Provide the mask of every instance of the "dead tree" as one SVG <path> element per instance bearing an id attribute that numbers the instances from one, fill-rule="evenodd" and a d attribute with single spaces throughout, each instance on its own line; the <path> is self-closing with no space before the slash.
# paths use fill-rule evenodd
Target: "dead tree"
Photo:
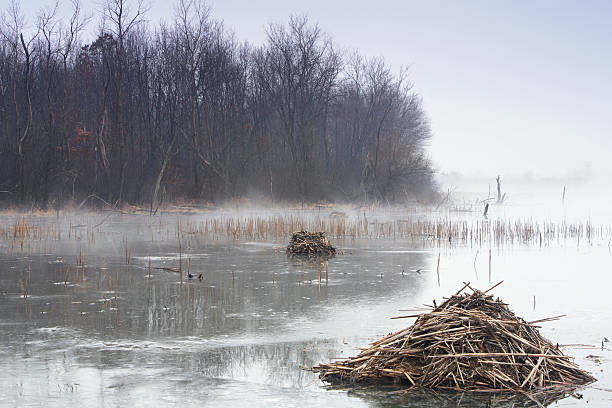
<path id="1" fill-rule="evenodd" d="M 506 197 L 506 193 L 505 192 L 502 196 L 501 189 L 501 180 L 499 174 L 496 179 L 497 185 L 497 203 L 499 204 L 503 203 Z"/>

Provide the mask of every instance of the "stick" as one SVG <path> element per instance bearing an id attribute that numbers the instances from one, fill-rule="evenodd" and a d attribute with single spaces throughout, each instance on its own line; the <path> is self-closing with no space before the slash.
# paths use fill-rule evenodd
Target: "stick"
<path id="1" fill-rule="evenodd" d="M 541 364 L 545 357 L 548 352 L 548 349 L 543 355 L 539 357 L 537 362 L 536 364 L 520 386 L 520 388 L 523 388 L 528 381 L 529 383 L 529 381 Z"/>
<path id="2" fill-rule="evenodd" d="M 499 282 L 485 291 L 484 290 L 483 295 L 489 292 L 495 288 L 503 283 L 504 282 L 503 280 Z"/>
<path id="3" fill-rule="evenodd" d="M 439 272 L 440 262 L 440 254 L 439 252 L 437 263 L 437 273 L 438 285 L 440 288 L 440 276 Z"/>
<path id="4" fill-rule="evenodd" d="M 489 260 L 488 264 L 489 268 L 488 270 L 489 274 L 489 285 L 491 282 L 491 249 L 489 249 Z"/>

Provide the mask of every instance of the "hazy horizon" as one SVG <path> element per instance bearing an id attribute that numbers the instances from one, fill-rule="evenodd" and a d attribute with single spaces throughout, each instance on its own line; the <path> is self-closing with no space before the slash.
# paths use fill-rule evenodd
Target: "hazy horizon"
<path id="1" fill-rule="evenodd" d="M 581 2 L 574 1 L 500 2 L 391 1 L 379 3 L 346 1 L 326 2 L 315 0 L 308 3 L 269 0 L 255 4 L 234 0 L 210 1 L 213 18 L 220 19 L 235 33 L 238 40 L 259 44 L 265 39 L 265 26 L 271 22 L 286 22 L 291 14 L 305 14 L 331 36 L 336 45 L 346 50 L 357 49 L 365 56 L 383 57 L 396 70 L 407 66 L 415 90 L 420 94 L 434 134 L 428 152 L 441 173 L 457 172 L 469 177 L 502 174 L 513 176 L 529 173 L 550 178 L 590 168 L 594 177 L 612 172 L 606 156 L 612 149 L 608 135 L 612 126 L 607 118 L 610 111 L 606 98 L 612 91 L 612 85 L 607 78 L 612 62 L 606 50 L 606 42 L 612 32 L 607 20 L 612 4 L 603 1 Z M 154 26 L 162 19 L 172 20 L 174 1 L 149 0 L 148 21 Z M 49 0 L 35 0 L 21 5 L 31 24 L 39 7 L 53 5 Z M 90 11 L 100 3 L 94 0 L 82 0 L 83 8 Z M 3 0 L 4 11 L 9 1 Z"/>
<path id="2" fill-rule="evenodd" d="M 40 7 L 53 7 L 57 0 L 0 0 L 0 13 L 18 4 L 28 24 L 0 16 L 0 309 L 6 311 L 0 320 L 0 406 L 116 406 L 383 407 L 408 406 L 610 406 L 612 385 L 612 307 L 610 303 L 612 240 L 610 124 L 612 2 L 565 0 L 280 1 L 206 0 L 212 13 L 201 12 L 204 0 L 183 0 L 182 19 L 173 17 L 177 0 L 146 0 L 148 29 L 138 29 L 137 0 L 64 0 L 56 21 L 39 14 L 42 36 L 32 35 Z M 78 42 L 60 26 L 69 20 L 73 1 L 92 19 Z"/>

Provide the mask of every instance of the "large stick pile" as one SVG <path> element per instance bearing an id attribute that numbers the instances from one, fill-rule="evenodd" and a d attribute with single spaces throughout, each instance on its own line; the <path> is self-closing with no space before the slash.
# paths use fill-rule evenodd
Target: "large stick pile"
<path id="1" fill-rule="evenodd" d="M 286 250 L 287 254 L 292 255 L 319 256 L 332 256 L 336 254 L 336 250 L 327 239 L 325 236 L 325 232 L 318 232 L 310 233 L 306 231 L 299 231 L 293 233 L 289 244 Z"/>
<path id="2" fill-rule="evenodd" d="M 419 317 L 412 326 L 376 341 L 358 355 L 344 361 L 316 366 L 313 370 L 319 372 L 322 380 L 336 383 L 346 381 L 376 383 L 392 382 L 414 387 L 446 388 L 458 390 L 485 391 L 533 391 L 551 387 L 559 388 L 572 387 L 596 381 L 593 377 L 580 369 L 552 343 L 540 335 L 535 324 L 557 318 L 528 322 L 515 316 L 506 304 L 484 292 L 472 289 L 467 283 L 461 290 L 427 314 L 400 317 Z M 460 294 L 465 288 L 469 288 L 471 293 Z"/>

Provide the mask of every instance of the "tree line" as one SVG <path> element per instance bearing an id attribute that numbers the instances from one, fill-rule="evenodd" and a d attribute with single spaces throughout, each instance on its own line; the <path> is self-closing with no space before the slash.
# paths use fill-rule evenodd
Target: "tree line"
<path id="1" fill-rule="evenodd" d="M 405 72 L 396 75 L 382 59 L 365 59 L 355 52 L 341 52 L 329 36 L 305 17 L 292 16 L 286 24 L 269 24 L 265 44 L 257 46 L 237 40 L 230 30 L 212 16 L 209 6 L 202 0 L 177 0 L 173 22 L 152 27 L 145 20 L 147 10 L 141 1 L 109 0 L 96 12 L 99 27 L 94 42 L 83 43 L 84 31 L 96 22 L 73 0 L 71 17 L 58 18 L 58 5 L 40 10 L 33 29 L 28 30 L 17 1 L 8 4 L 0 23 L 0 203 L 27 204 L 45 208 L 94 196 L 109 203 L 147 204 L 156 209 L 163 201 L 194 200 L 215 202 L 248 196 L 266 197 L 273 200 L 400 201 L 409 198 L 430 199 L 436 195 L 434 172 L 424 150 L 431 133 L 421 102 Z"/>

